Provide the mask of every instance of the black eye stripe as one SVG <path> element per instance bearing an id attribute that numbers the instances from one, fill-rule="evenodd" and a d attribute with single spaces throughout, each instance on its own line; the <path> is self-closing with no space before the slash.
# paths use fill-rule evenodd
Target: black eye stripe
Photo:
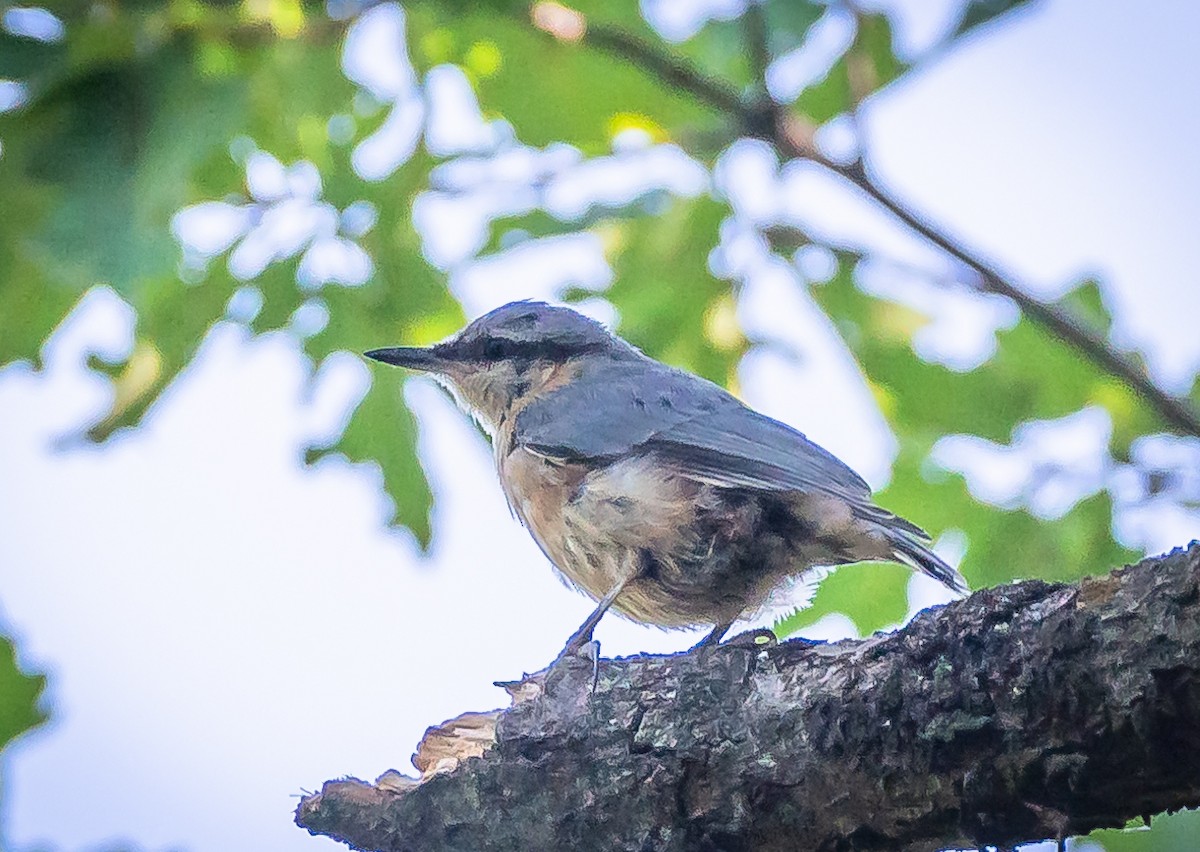
<path id="1" fill-rule="evenodd" d="M 491 362 L 506 359 L 525 361 L 545 361 L 560 362 L 585 354 L 601 351 L 604 347 L 602 343 L 579 343 L 550 339 L 531 341 L 520 341 L 500 336 L 475 338 L 466 348 L 466 354 L 473 360 Z"/>

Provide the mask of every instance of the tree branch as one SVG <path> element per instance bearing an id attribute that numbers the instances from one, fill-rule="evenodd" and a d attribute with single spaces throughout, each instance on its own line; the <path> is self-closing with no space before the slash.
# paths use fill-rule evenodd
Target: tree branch
<path id="1" fill-rule="evenodd" d="M 1140 364 L 1112 347 L 1102 334 L 1092 331 L 1068 309 L 1040 300 L 891 194 L 870 175 L 862 160 L 849 164 L 836 163 L 820 153 L 811 139 L 814 129 L 767 97 L 748 99 L 720 79 L 713 78 L 670 51 L 616 27 L 590 24 L 577 40 L 640 67 L 672 87 L 733 117 L 744 134 L 770 142 L 784 157 L 810 159 L 854 184 L 915 232 L 978 274 L 978 289 L 1003 295 L 1013 300 L 1030 320 L 1040 325 L 1108 373 L 1125 383 L 1153 409 L 1169 429 L 1200 437 L 1200 415 L 1191 404 L 1164 391 L 1148 375 Z M 763 63 L 766 43 L 765 21 L 751 17 L 745 23 L 754 63 Z M 751 14 L 762 14 L 753 4 Z"/>
<path id="2" fill-rule="evenodd" d="M 686 60 L 620 28 L 606 25 L 593 25 L 588 28 L 584 42 L 636 65 L 662 80 L 672 87 L 688 93 L 711 106 L 736 118 L 743 123 L 754 118 L 755 112 L 735 89 L 719 79 L 708 76 Z"/>
<path id="3" fill-rule="evenodd" d="M 723 80 L 706 74 L 685 58 L 620 27 L 588 22 L 579 14 L 580 27 L 568 34 L 536 23 L 538 7 L 559 5 L 541 0 L 531 6 L 536 26 L 558 40 L 574 42 L 608 53 L 620 60 L 640 68 L 672 88 L 685 93 L 702 103 L 733 118 L 740 127 L 753 127 L 755 136 L 769 135 L 774 118 L 774 107 L 770 101 L 752 102 Z"/>
<path id="4" fill-rule="evenodd" d="M 1123 825 L 1131 818 L 1200 804 L 1200 542 L 1188 549 L 1071 586 L 1030 581 L 982 591 L 939 610 L 925 611 L 898 633 L 830 644 L 791 641 L 770 649 L 724 647 L 686 654 L 601 661 L 594 694 L 587 661 L 571 661 L 543 681 L 527 680 L 514 707 L 491 714 L 469 714 L 428 733 L 416 760 L 427 773 L 422 782 L 389 773 L 377 786 L 354 780 L 333 781 L 299 803 L 296 820 L 304 828 L 368 850 L 695 849 L 926 850 L 1009 844 Z"/>
<path id="5" fill-rule="evenodd" d="M 1013 300 L 1025 316 L 1071 346 L 1106 372 L 1118 378 L 1142 398 L 1169 427 L 1185 434 L 1200 436 L 1200 416 L 1190 404 L 1169 394 L 1153 382 L 1141 365 L 1112 347 L 1102 334 L 1092 331 L 1067 309 L 1041 300 L 1021 288 L 991 264 L 981 259 L 943 231 L 937 229 L 891 194 L 871 176 L 862 161 L 847 165 L 835 163 L 811 148 L 792 148 L 788 142 L 781 150 L 793 156 L 803 156 L 838 174 L 859 188 L 912 230 L 976 273 L 978 290 L 1005 296 Z"/>
<path id="6" fill-rule="evenodd" d="M 771 62 L 771 54 L 769 40 L 769 30 L 763 3 L 749 2 L 741 16 L 742 35 L 752 74 L 756 82 L 756 89 L 759 96 L 765 98 L 769 97 L 766 84 L 766 75 Z"/>
<path id="7" fill-rule="evenodd" d="M 888 191 L 871 175 L 862 159 L 849 164 L 838 163 L 821 154 L 812 141 L 812 129 L 779 111 L 775 131 L 770 140 L 784 157 L 808 159 L 848 180 L 913 231 L 974 272 L 978 277 L 974 285 L 980 291 L 1003 295 L 1013 300 L 1028 319 L 1047 330 L 1105 371 L 1121 380 L 1148 404 L 1168 428 L 1200 437 L 1200 415 L 1188 402 L 1170 395 L 1155 383 L 1140 364 L 1112 347 L 1102 334 L 1090 329 L 1066 308 L 1040 300 L 1023 289 L 991 264 L 971 252 L 957 240 L 935 227 Z"/>

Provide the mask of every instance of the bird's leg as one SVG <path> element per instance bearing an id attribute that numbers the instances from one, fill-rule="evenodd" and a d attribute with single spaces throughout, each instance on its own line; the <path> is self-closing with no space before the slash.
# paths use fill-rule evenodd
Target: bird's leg
<path id="1" fill-rule="evenodd" d="M 698 650 L 702 648 L 714 646 L 720 643 L 722 638 L 732 625 L 732 621 L 725 622 L 716 624 L 710 633 L 705 636 L 701 641 L 694 646 L 691 650 Z"/>
<path id="2" fill-rule="evenodd" d="M 618 582 L 598 604 L 594 610 L 567 641 L 565 646 L 556 659 L 555 664 L 566 656 L 576 653 L 586 644 L 591 641 L 595 627 L 626 586 L 636 576 L 631 574 Z"/>

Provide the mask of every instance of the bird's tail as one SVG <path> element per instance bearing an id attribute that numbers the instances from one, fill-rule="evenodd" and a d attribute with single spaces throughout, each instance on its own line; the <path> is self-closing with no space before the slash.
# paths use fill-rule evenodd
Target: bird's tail
<path id="1" fill-rule="evenodd" d="M 961 574 L 938 556 L 923 543 L 919 538 L 929 539 L 924 531 L 905 522 L 906 527 L 912 526 L 912 530 L 906 528 L 892 527 L 888 529 L 888 538 L 897 560 L 937 580 L 960 595 L 967 595 L 969 588 Z"/>
<path id="2" fill-rule="evenodd" d="M 891 555 L 895 560 L 937 580 L 958 594 L 966 596 L 970 590 L 962 575 L 933 552 L 926 544 L 932 540 L 925 530 L 902 517 L 872 503 L 856 505 L 852 510 L 861 519 L 869 522 L 878 530 L 882 531 L 892 551 Z"/>

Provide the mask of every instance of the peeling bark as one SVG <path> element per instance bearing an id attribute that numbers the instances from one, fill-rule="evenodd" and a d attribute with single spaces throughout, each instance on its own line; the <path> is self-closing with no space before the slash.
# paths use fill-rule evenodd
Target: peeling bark
<path id="1" fill-rule="evenodd" d="M 966 600 L 922 613 L 897 633 L 829 644 L 791 641 L 769 649 L 723 647 L 685 654 L 602 660 L 594 694 L 589 662 L 570 660 L 540 684 L 525 684 L 519 704 L 495 714 L 471 714 L 469 745 L 458 760 L 446 741 L 464 722 L 437 731 L 423 782 L 388 773 L 377 786 L 354 780 L 332 781 L 300 802 L 295 821 L 304 828 L 367 850 L 932 850 L 947 847 L 1003 846 L 1123 825 L 1131 818 L 1200 804 L 1200 542 L 1192 547 L 1071 586 L 1029 581 L 977 592 Z"/>

